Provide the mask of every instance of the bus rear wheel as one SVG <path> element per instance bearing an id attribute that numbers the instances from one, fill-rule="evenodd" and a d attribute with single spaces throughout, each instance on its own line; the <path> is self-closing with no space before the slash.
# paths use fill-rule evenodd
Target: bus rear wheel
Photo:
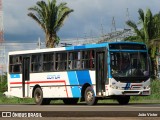
<path id="1" fill-rule="evenodd" d="M 43 93 L 41 89 L 41 87 L 40 89 L 39 87 L 35 89 L 34 94 L 34 99 L 36 104 L 39 105 L 45 105 L 50 104 L 50 101 L 52 101 L 48 98 L 43 98 Z"/>
<path id="2" fill-rule="evenodd" d="M 64 104 L 69 105 L 76 105 L 79 99 L 80 98 L 65 98 L 67 99 L 63 99 Z"/>
<path id="3" fill-rule="evenodd" d="M 118 101 L 120 105 L 125 105 L 129 103 L 130 97 L 131 96 L 119 96 L 117 97 L 117 101 Z"/>
<path id="4" fill-rule="evenodd" d="M 96 98 L 92 87 L 90 86 L 88 86 L 85 91 L 85 101 L 87 105 L 93 105 L 97 104 L 98 99 Z"/>

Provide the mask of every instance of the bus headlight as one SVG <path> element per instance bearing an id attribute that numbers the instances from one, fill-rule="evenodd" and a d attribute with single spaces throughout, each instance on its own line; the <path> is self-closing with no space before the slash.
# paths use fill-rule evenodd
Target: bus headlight
<path id="1" fill-rule="evenodd" d="M 109 86 L 113 89 L 117 89 L 121 90 L 121 87 L 116 86 L 112 85 Z"/>
<path id="2" fill-rule="evenodd" d="M 150 86 L 144 86 L 144 89 L 150 89 Z"/>
<path id="3" fill-rule="evenodd" d="M 116 86 L 112 85 L 109 86 L 113 89 L 116 89 Z"/>

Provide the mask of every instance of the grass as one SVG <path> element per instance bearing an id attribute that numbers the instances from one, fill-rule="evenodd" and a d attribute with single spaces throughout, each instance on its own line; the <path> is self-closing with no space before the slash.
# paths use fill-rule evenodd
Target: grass
<path id="1" fill-rule="evenodd" d="M 160 103 L 160 80 L 152 80 L 151 83 L 151 95 L 149 96 L 131 96 L 130 103 Z M 0 94 L 0 104 L 34 104 L 34 100 L 33 99 L 25 98 L 19 98 L 13 97 L 15 98 L 9 98 L 5 97 L 1 92 Z M 119 103 L 115 100 L 112 100 L 109 99 L 105 100 L 99 100 L 98 103 Z M 63 101 L 61 100 L 55 100 L 51 101 L 51 104 L 63 104 Z"/>
<path id="2" fill-rule="evenodd" d="M 0 94 L 0 104 L 33 104 L 34 102 L 34 100 L 29 98 L 19 98 L 15 97 L 13 98 L 9 98 L 5 97 L 1 92 Z"/>
<path id="3" fill-rule="evenodd" d="M 160 103 L 160 80 L 152 80 L 151 83 L 151 95 L 149 96 L 132 96 L 131 98 L 131 102 L 135 103 L 139 102 L 142 103 L 140 102 L 144 102 L 147 103 L 145 102 L 152 103 Z"/>

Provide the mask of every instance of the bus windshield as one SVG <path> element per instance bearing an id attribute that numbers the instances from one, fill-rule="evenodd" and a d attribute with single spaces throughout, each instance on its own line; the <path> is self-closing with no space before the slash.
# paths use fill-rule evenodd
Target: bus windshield
<path id="1" fill-rule="evenodd" d="M 147 53 L 143 52 L 111 52 L 111 71 L 112 77 L 149 77 L 149 65 Z"/>

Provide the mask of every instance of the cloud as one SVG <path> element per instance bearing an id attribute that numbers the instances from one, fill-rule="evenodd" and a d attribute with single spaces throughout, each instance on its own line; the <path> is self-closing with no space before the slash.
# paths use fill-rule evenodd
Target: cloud
<path id="1" fill-rule="evenodd" d="M 37 23 L 27 16 L 28 10 L 28 8 L 34 5 L 36 5 L 35 4 L 37 0 L 27 0 L 29 1 L 23 0 L 6 0 L 4 1 L 3 2 L 3 8 L 4 24 L 5 38 L 11 40 L 15 41 L 16 39 L 19 40 L 25 40 L 29 38 L 34 38 L 33 35 L 41 36 L 42 32 L 43 32 L 40 27 L 39 27 Z M 38 34 L 39 33 L 41 34 Z"/>
<path id="2" fill-rule="evenodd" d="M 135 21 L 138 21 L 138 9 L 141 8 L 145 10 L 146 8 L 150 8 L 151 10 L 154 14 L 159 12 L 160 10 L 160 1 L 158 0 L 56 0 L 59 2 L 57 3 L 63 2 L 67 2 L 67 4 L 70 8 L 74 9 L 74 12 L 70 14 L 68 18 L 66 20 L 63 27 L 62 28 L 58 33 L 61 39 L 62 38 L 70 38 L 85 37 L 85 35 L 90 36 L 91 36 L 91 32 L 95 36 L 99 36 L 102 32 L 102 26 L 103 28 L 103 32 L 110 32 L 112 27 L 112 17 L 115 17 L 116 25 L 117 29 L 123 29 L 124 27 L 125 22 L 126 18 L 126 9 L 129 8 L 130 18 Z M 35 3 L 39 0 L 3 0 L 4 16 L 4 23 L 5 35 L 8 41 L 9 40 L 26 40 L 30 41 L 37 40 L 38 36 L 44 39 L 44 35 L 43 32 L 36 22 L 27 16 L 28 11 L 27 9 L 31 6 L 35 5 Z"/>
<path id="3" fill-rule="evenodd" d="M 147 8 L 149 8 L 155 13 L 159 12 L 159 5 L 160 1 L 158 0 L 153 0 L 149 2 L 148 0 L 140 0 L 142 1 L 136 0 L 89 0 L 60 0 L 67 2 L 69 7 L 75 10 L 74 11 L 74 12 L 70 14 L 69 19 L 68 18 L 64 26 L 61 30 L 61 36 L 63 36 L 63 33 L 65 38 L 67 33 L 69 37 L 76 37 L 76 33 L 77 33 L 81 36 L 84 36 L 84 33 L 89 33 L 91 30 L 97 35 L 101 34 L 102 30 L 101 26 L 102 24 L 104 32 L 110 32 L 112 27 L 112 18 L 115 17 L 116 25 L 117 29 L 123 29 L 125 24 L 126 16 L 126 10 L 128 7 L 129 11 L 131 20 L 136 21 L 138 21 L 138 9 L 141 8 L 145 10 Z M 152 1 L 152 5 L 151 3 Z"/>

